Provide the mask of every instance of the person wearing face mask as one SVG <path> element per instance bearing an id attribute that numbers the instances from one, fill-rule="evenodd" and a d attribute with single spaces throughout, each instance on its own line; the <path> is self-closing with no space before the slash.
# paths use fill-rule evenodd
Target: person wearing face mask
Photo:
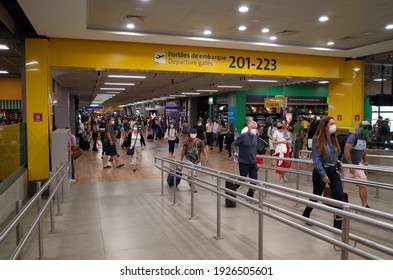
<path id="1" fill-rule="evenodd" d="M 247 133 L 243 133 L 238 136 L 236 140 L 232 142 L 231 146 L 231 150 L 233 154 L 233 157 L 238 157 L 239 168 L 239 172 L 241 176 L 247 177 L 254 179 L 258 179 L 258 169 L 256 156 L 257 142 L 257 124 L 254 120 L 247 125 L 248 129 Z M 255 191 L 253 188 L 249 188 L 246 196 L 253 197 Z M 238 147 L 238 152 L 236 152 L 236 147 Z"/>
<path id="2" fill-rule="evenodd" d="M 290 139 L 283 124 L 283 123 L 278 121 L 276 125 L 276 130 L 273 135 L 272 139 L 272 143 L 275 147 L 275 154 L 279 159 L 277 162 L 277 167 L 284 168 L 289 168 L 290 166 L 290 162 L 282 159 L 289 158 L 290 149 L 289 145 L 290 141 Z M 276 170 L 276 173 L 279 174 L 279 182 L 281 183 L 288 182 L 288 180 L 285 176 L 284 172 L 280 170 Z"/>
<path id="3" fill-rule="evenodd" d="M 312 144 L 312 158 L 314 166 L 312 175 L 313 189 L 313 195 L 322 195 L 326 184 L 329 184 L 334 199 L 341 201 L 343 201 L 343 188 L 339 170 L 337 167 L 338 163 L 338 156 L 340 153 L 340 146 L 336 134 L 336 129 L 335 120 L 331 117 L 325 117 L 320 120 L 320 122 Z M 335 216 L 333 226 L 338 229 L 341 229 L 342 221 L 342 217 L 338 216 Z M 309 218 L 313 207 L 307 206 L 303 212 L 303 216 Z M 316 202 L 315 200 L 311 199 L 309 200 Z"/>
<path id="4" fill-rule="evenodd" d="M 191 129 L 189 134 L 190 135 L 186 137 L 184 141 L 180 159 L 182 161 L 186 158 L 185 162 L 197 166 L 201 166 L 201 159 L 200 154 L 203 153 L 205 157 L 206 161 L 208 161 L 208 156 L 203 141 L 197 137 L 197 130 L 195 129 Z M 198 192 L 197 191 L 194 187 L 194 192 Z M 197 176 L 196 172 L 194 176 Z M 191 188 L 191 183 L 190 186 Z"/>
<path id="5" fill-rule="evenodd" d="M 371 128 L 370 122 L 366 121 L 362 121 L 360 124 L 359 129 L 356 130 L 355 134 L 348 136 L 344 149 L 343 159 L 343 163 L 358 165 L 368 165 L 366 153 L 368 135 Z M 343 174 L 345 178 L 355 179 L 367 181 L 367 177 L 364 171 L 362 170 L 345 168 Z M 367 190 L 366 186 L 358 185 L 359 189 L 359 194 L 363 208 L 364 207 L 370 208 L 368 204 L 367 197 Z"/>
<path id="6" fill-rule="evenodd" d="M 103 159 L 103 167 L 104 169 L 111 168 L 111 165 L 108 165 L 108 156 L 111 156 L 114 163 L 117 168 L 123 167 L 125 165 L 123 164 L 117 163 L 118 159 L 116 159 L 120 156 L 118 156 L 116 147 L 115 142 L 115 134 L 113 126 L 114 124 L 114 118 L 110 118 L 107 125 L 106 125 L 104 138 L 103 145 L 104 152 Z"/>
<path id="7" fill-rule="evenodd" d="M 134 146 L 134 153 L 131 157 L 131 163 L 133 167 L 133 170 L 135 173 L 138 168 L 138 163 L 139 165 L 142 157 L 142 145 L 146 147 L 146 144 L 143 135 L 140 131 L 138 127 L 138 123 L 136 123 L 132 126 L 132 130 L 129 134 L 129 139 L 130 147 Z"/>
<path id="8" fill-rule="evenodd" d="M 202 124 L 202 121 L 199 119 L 196 126 L 195 125 L 196 132 L 197 130 L 197 135 L 196 137 L 200 139 L 203 143 L 205 143 L 206 137 L 206 132 Z"/>
<path id="9" fill-rule="evenodd" d="M 174 153 L 176 141 L 178 135 L 177 131 L 173 122 L 172 121 L 169 125 L 169 128 L 166 133 L 165 138 L 167 138 L 168 143 L 169 147 L 169 158 L 174 158 Z"/>

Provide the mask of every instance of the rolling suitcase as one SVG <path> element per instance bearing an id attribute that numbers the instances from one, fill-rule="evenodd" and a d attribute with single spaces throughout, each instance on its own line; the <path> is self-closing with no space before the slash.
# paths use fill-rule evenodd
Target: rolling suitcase
<path id="1" fill-rule="evenodd" d="M 239 186 L 239 185 L 236 184 L 228 181 L 226 181 L 225 186 L 225 188 L 235 191 L 236 191 Z M 236 202 L 230 200 L 226 198 L 225 201 L 225 207 L 228 208 L 236 208 Z M 231 196 L 235 198 L 236 198 L 236 195 L 232 194 L 233 193 L 226 192 L 226 194 Z"/>
<path id="2" fill-rule="evenodd" d="M 175 176 L 172 176 L 174 175 L 168 173 L 167 182 L 169 187 L 171 187 L 175 185 Z M 176 185 L 177 187 L 180 183 L 181 179 L 180 177 L 176 177 Z M 177 174 L 181 176 L 181 171 L 177 170 L 176 173 Z"/>

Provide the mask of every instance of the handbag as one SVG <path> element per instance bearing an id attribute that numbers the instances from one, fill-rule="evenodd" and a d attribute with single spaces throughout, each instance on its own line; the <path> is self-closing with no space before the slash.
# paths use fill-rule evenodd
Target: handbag
<path id="1" fill-rule="evenodd" d="M 138 134 L 135 139 L 134 144 L 131 148 L 131 145 L 127 150 L 127 155 L 132 155 L 130 156 L 134 155 L 135 151 L 135 147 L 137 139 Z"/>
<path id="2" fill-rule="evenodd" d="M 180 136 L 176 135 L 175 142 L 177 145 L 179 142 L 179 137 Z"/>
<path id="3" fill-rule="evenodd" d="M 333 194 L 331 188 L 325 187 L 324 189 L 323 196 L 327 198 L 334 199 L 333 196 Z M 348 203 L 349 199 L 348 201 L 348 194 L 344 192 L 343 193 L 343 202 L 344 202 Z M 332 207 L 336 207 L 336 206 L 329 204 L 325 202 L 322 202 L 325 204 Z"/>
<path id="4" fill-rule="evenodd" d="M 82 148 L 76 147 L 71 147 L 71 156 L 72 160 L 75 160 L 79 158 L 83 153 L 81 149 Z"/>

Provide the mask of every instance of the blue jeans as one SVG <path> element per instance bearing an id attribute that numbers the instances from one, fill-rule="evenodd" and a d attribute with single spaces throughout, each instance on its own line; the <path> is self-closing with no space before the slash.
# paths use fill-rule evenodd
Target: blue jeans
<path id="1" fill-rule="evenodd" d="M 258 170 L 257 163 L 248 164 L 239 162 L 239 172 L 241 176 L 247 177 L 254 179 L 258 179 Z M 253 197 L 255 191 L 253 188 L 249 188 L 248 192 L 247 193 L 248 196 Z"/>

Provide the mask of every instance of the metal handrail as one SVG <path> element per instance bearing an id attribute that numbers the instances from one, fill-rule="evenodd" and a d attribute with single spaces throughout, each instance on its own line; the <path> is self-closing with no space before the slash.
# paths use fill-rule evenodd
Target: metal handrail
<path id="1" fill-rule="evenodd" d="M 191 184 L 191 219 L 195 219 L 194 212 L 194 187 L 198 186 L 217 194 L 217 239 L 221 239 L 220 222 L 220 197 L 224 197 L 247 207 L 253 210 L 260 215 L 259 221 L 258 258 L 263 260 L 263 239 L 261 229 L 263 229 L 263 214 L 312 235 L 342 249 L 341 259 L 348 259 L 348 251 L 367 259 L 380 259 L 380 257 L 349 245 L 350 240 L 366 245 L 371 248 L 384 253 L 393 257 L 393 248 L 378 243 L 356 235 L 350 232 L 349 221 L 355 221 L 378 227 L 389 231 L 393 231 L 393 214 L 387 213 L 373 209 L 362 209 L 363 207 L 307 193 L 264 181 L 256 180 L 238 175 L 232 173 L 200 166 L 196 166 L 180 161 L 163 157 L 155 157 L 155 166 L 161 170 L 161 195 L 165 196 L 164 181 L 164 172 L 183 179 Z M 301 215 L 294 213 L 280 207 L 264 201 L 263 197 L 268 194 L 276 196 L 292 201 L 306 205 L 343 217 L 343 229 L 342 231 L 326 225 L 320 222 L 306 218 Z M 239 185 L 256 189 L 259 192 L 258 199 L 249 197 L 243 194 L 226 189 L 223 192 L 220 184 L 221 180 L 230 181 Z M 341 235 L 343 241 L 340 241 L 299 224 L 268 211 L 270 209 L 285 214 L 303 222 L 307 222 L 330 232 Z M 217 185 L 202 178 L 194 176 L 195 172 L 210 176 L 217 180 Z M 339 209 L 308 200 L 310 199 L 336 205 L 343 209 Z M 191 177 L 182 171 L 175 171 L 179 167 L 191 170 Z M 373 217 L 369 217 L 357 214 L 358 209 L 369 214 Z M 176 205 L 176 191 L 173 191 L 173 205 Z M 259 204 L 255 206 L 245 201 L 245 198 Z M 224 192 L 237 194 L 236 199 Z M 292 159 L 306 164 L 305 160 Z M 262 168 L 267 167 L 262 164 Z M 354 209 L 355 213 L 351 212 Z"/>
<path id="2" fill-rule="evenodd" d="M 35 217 L 32 223 L 28 229 L 26 233 L 18 243 L 10 259 L 14 260 L 18 258 L 36 226 L 40 227 L 40 223 L 49 205 L 52 214 L 53 212 L 53 201 L 55 194 L 57 199 L 58 207 L 58 212 L 60 212 L 59 200 L 59 191 L 60 185 L 62 188 L 62 194 L 64 194 L 63 190 L 64 186 L 63 184 L 64 180 L 68 174 L 69 166 L 69 162 L 67 161 L 60 166 L 57 170 L 45 183 L 41 188 L 41 182 L 37 182 L 37 191 L 35 194 L 27 203 L 5 227 L 0 234 L 0 243 L 6 238 L 13 228 L 17 227 L 21 222 L 24 217 L 28 214 L 31 208 L 37 203 L 40 205 L 39 211 Z M 52 190 L 46 202 L 42 207 L 41 203 L 41 197 L 45 191 L 49 188 L 53 180 L 57 179 L 60 174 L 61 176 L 56 185 Z M 39 251 L 40 255 L 40 259 L 43 259 L 42 250 L 42 236 L 40 236 L 40 228 L 39 231 L 39 246 L 41 247 Z M 55 226 L 52 223 L 52 233 Z M 51 224 L 53 221 L 51 218 Z"/>

